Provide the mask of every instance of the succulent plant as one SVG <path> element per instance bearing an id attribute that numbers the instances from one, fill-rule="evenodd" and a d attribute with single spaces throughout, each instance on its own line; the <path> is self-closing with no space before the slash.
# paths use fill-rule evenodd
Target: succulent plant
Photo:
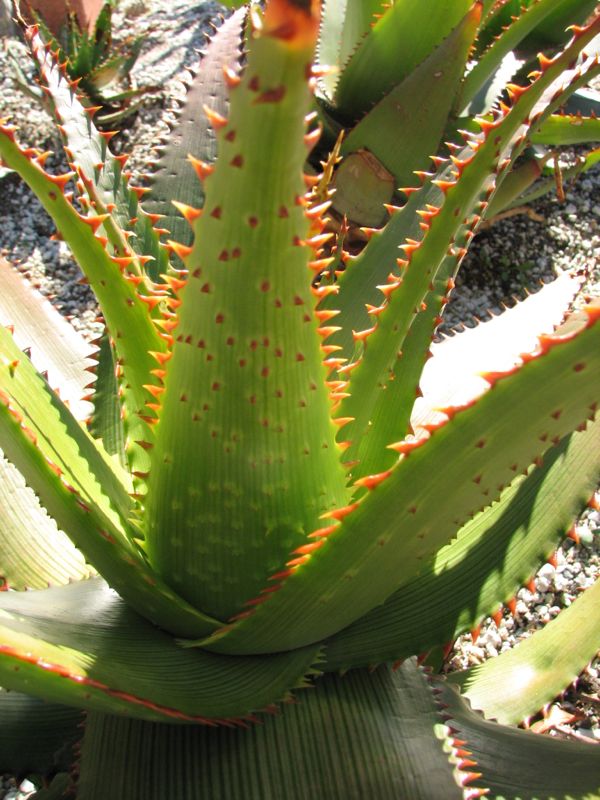
<path id="1" fill-rule="evenodd" d="M 600 751 L 515 728 L 572 682 L 600 647 L 600 584 L 596 584 L 538 633 L 502 656 L 443 680 L 422 667 L 459 635 L 505 605 L 555 547 L 594 492 L 599 477 L 600 300 L 592 300 L 562 321 L 579 283 L 567 275 L 494 321 L 439 343 L 431 344 L 462 259 L 502 176 L 570 94 L 600 72 L 597 58 L 583 53 L 600 29 L 600 17 L 572 30 L 569 41 L 493 111 L 420 181 L 357 257 L 346 256 L 342 275 L 326 271 L 336 245 L 323 229 L 327 203 L 303 164 L 320 135 L 309 112 L 319 71 L 311 67 L 319 23 L 318 0 L 269 0 L 264 12 L 236 10 L 210 46 L 149 190 L 135 186 L 78 99 L 76 86 L 60 69 L 34 27 L 27 34 L 59 123 L 72 172 L 53 176 L 44 169 L 45 154 L 20 145 L 9 122 L 0 125 L 0 155 L 33 189 L 68 244 L 97 296 L 107 330 L 91 354 L 47 303 L 41 303 L 6 265 L 0 272 L 0 444 L 8 461 L 2 462 L 0 564 L 6 590 L 0 596 L 0 767 L 48 779 L 37 798 L 308 798 L 598 797 Z M 205 108 L 219 152 L 213 164 L 187 152 L 188 119 L 224 80 L 228 103 Z M 194 233 L 191 245 L 176 239 L 171 216 L 140 207 L 144 195 L 157 206 L 172 200 Z M 186 203 L 192 180 L 203 184 L 203 209 Z M 65 191 L 74 181 L 80 205 Z"/>
<path id="2" fill-rule="evenodd" d="M 62 62 L 70 79 L 78 82 L 86 106 L 97 108 L 96 124 L 104 127 L 117 125 L 137 110 L 140 104 L 140 96 L 157 90 L 157 87 L 147 86 L 135 87 L 131 85 L 131 73 L 143 46 L 143 36 L 127 37 L 115 47 L 112 32 L 112 15 L 114 4 L 108 1 L 101 9 L 91 33 L 81 28 L 76 13 L 70 13 L 60 34 L 57 38 L 46 25 L 42 15 L 32 11 L 42 37 L 54 48 L 56 59 Z M 44 105 L 48 102 L 42 89 L 32 84 L 20 67 L 17 61 L 13 60 L 17 83 L 21 89 Z M 19 2 L 14 1 L 20 16 Z"/>

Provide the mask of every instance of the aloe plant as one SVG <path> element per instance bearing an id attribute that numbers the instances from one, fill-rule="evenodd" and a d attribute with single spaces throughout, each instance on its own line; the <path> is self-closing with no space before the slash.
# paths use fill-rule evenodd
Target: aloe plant
<path id="1" fill-rule="evenodd" d="M 43 37 L 55 50 L 56 59 L 64 63 L 66 72 L 72 81 L 76 81 L 88 107 L 97 109 L 96 124 L 105 127 L 117 125 L 137 110 L 141 103 L 140 96 L 158 90 L 155 86 L 132 87 L 131 73 L 142 49 L 144 38 L 129 36 L 115 46 L 113 39 L 112 12 L 115 5 L 111 2 L 107 2 L 101 8 L 91 33 L 80 27 L 76 12 L 69 13 L 66 23 L 56 37 L 46 25 L 42 15 L 31 11 Z M 17 62 L 13 60 L 17 86 L 45 106 L 47 101 L 43 90 L 32 84 Z M 20 16 L 20 4 L 15 0 L 16 13 Z"/>
<path id="2" fill-rule="evenodd" d="M 0 155 L 33 189 L 67 241 L 99 300 L 107 331 L 91 353 L 45 303 L 41 303 L 6 265 L 1 271 L 0 445 L 2 450 L 0 569 L 7 590 L 0 595 L 0 768 L 47 778 L 36 797 L 121 798 L 354 798 L 599 797 L 599 751 L 515 728 L 568 686 L 600 647 L 600 583 L 589 589 L 555 620 L 509 653 L 444 681 L 421 666 L 510 599 L 554 548 L 593 493 L 599 477 L 600 301 L 592 299 L 562 322 L 578 281 L 566 275 L 496 320 L 439 344 L 431 343 L 458 269 L 500 179 L 568 96 L 600 72 L 597 58 L 581 55 L 600 30 L 600 16 L 573 31 L 568 43 L 489 116 L 419 183 L 357 258 L 345 254 L 344 274 L 326 274 L 336 245 L 323 229 L 327 203 L 303 165 L 318 136 L 310 110 L 317 72 L 311 67 L 320 19 L 317 0 L 269 0 L 264 11 L 235 11 L 212 44 L 148 192 L 130 182 L 122 156 L 115 157 L 34 27 L 27 32 L 46 93 L 52 99 L 72 172 L 58 176 L 45 171 L 43 154 L 19 144 L 13 126 L 0 125 Z M 188 122 L 204 96 L 222 104 L 205 107 L 219 157 L 209 164 L 187 149 Z M 174 237 L 174 217 L 141 207 L 145 194 L 148 207 L 172 201 L 194 234 L 190 245 Z M 192 180 L 202 184 L 203 208 L 186 203 Z M 65 190 L 73 180 L 80 205 Z"/>

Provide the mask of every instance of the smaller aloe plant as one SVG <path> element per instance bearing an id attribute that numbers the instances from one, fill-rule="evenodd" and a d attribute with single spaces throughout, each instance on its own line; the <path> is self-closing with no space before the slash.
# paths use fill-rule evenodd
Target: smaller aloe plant
<path id="1" fill-rule="evenodd" d="M 320 70 L 312 66 L 321 10 L 316 0 L 269 0 L 264 12 L 236 10 L 210 45 L 149 190 L 130 183 L 123 156 L 114 157 L 78 99 L 76 84 L 59 68 L 35 27 L 26 32 L 48 96 L 52 99 L 72 172 L 56 176 L 44 171 L 44 154 L 19 145 L 13 126 L 0 124 L 0 155 L 34 190 L 78 260 L 101 305 L 107 332 L 91 355 L 70 330 L 48 330 L 54 313 L 31 296 L 7 266 L 2 271 L 0 350 L 0 442 L 8 462 L 2 462 L 0 554 L 0 668 L 0 767 L 57 777 L 37 797 L 120 798 L 365 798 L 587 798 L 600 796 L 599 750 L 534 735 L 514 728 L 568 686 L 600 646 L 600 582 L 516 650 L 442 681 L 415 664 L 414 653 L 427 660 L 505 605 L 555 547 L 594 492 L 600 473 L 600 299 L 562 321 L 578 282 L 565 276 L 498 319 L 435 346 L 431 343 L 463 258 L 498 185 L 533 136 L 576 89 L 600 73 L 599 59 L 582 54 L 600 30 L 600 16 L 578 28 L 552 60 L 541 56 L 538 71 L 459 142 L 412 191 L 356 258 L 345 255 L 346 271 L 326 280 L 331 234 L 324 232 L 327 207 L 304 164 L 319 135 L 310 109 Z M 191 118 L 203 132 L 206 114 L 219 157 L 212 164 L 187 147 Z M 194 235 L 188 244 L 179 239 L 171 200 Z M 33 726 L 44 727 L 34 751 L 19 746 Z M 87 710 L 79 763 L 75 764 L 80 716 L 76 708 Z M 74 179 L 81 207 L 63 189 Z M 195 190 L 203 206 L 188 203 Z"/>
<path id="2" fill-rule="evenodd" d="M 114 2 L 106 2 L 100 11 L 91 33 L 80 27 L 76 13 L 69 13 L 64 27 L 57 37 L 50 31 L 39 13 L 33 12 L 40 34 L 48 44 L 54 48 L 57 60 L 63 64 L 69 78 L 77 83 L 85 99 L 86 105 L 97 109 L 96 124 L 102 127 L 117 124 L 138 110 L 139 102 L 132 102 L 142 95 L 158 90 L 153 86 L 132 87 L 131 74 L 143 46 L 143 36 L 128 36 L 115 47 L 112 32 L 112 15 Z M 47 100 L 43 90 L 32 86 L 17 62 L 13 61 L 18 87 L 46 106 Z M 19 13 L 19 3 L 15 2 Z"/>

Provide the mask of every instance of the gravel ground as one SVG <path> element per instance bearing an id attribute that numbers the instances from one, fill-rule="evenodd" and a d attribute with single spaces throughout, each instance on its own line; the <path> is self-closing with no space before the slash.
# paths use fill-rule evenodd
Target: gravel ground
<path id="1" fill-rule="evenodd" d="M 574 269 L 586 271 L 585 292 L 600 295 L 600 167 L 569 188 L 564 203 L 551 196 L 535 204 L 536 221 L 524 215 L 507 219 L 478 236 L 460 274 L 456 291 L 446 311 L 445 332 L 486 317 L 489 311 L 497 312 L 527 287 L 532 291 L 564 270 Z M 188 0 L 123 0 L 114 16 L 115 31 L 145 33 L 144 49 L 133 74 L 138 84 L 160 85 L 160 93 L 151 95 L 126 131 L 114 140 L 119 151 L 134 149 L 129 165 L 134 171 L 142 171 L 160 134 L 166 130 L 173 98 L 182 95 L 181 76 L 196 63 L 211 19 L 220 11 L 217 3 L 192 3 Z M 599 512 L 588 508 L 577 525 L 583 543 L 577 545 L 570 540 L 557 550 L 556 563 L 543 565 L 530 588 L 519 591 L 514 616 L 506 611 L 499 625 L 486 619 L 476 642 L 469 636 L 461 637 L 449 659 L 449 669 L 472 665 L 503 651 L 553 617 L 600 574 Z M 94 336 L 97 307 L 88 287 L 79 284 L 80 274 L 63 242 L 48 241 L 53 227 L 38 203 L 14 175 L 0 178 L 0 251 L 29 277 L 86 336 Z M 565 737 L 600 743 L 600 661 L 594 661 L 548 716 L 534 723 L 534 729 Z M 45 113 L 13 87 L 8 49 L 26 64 L 25 48 L 11 37 L 0 48 L 0 116 L 12 114 L 19 126 L 21 141 L 61 153 L 52 122 Z M 26 787 L 19 793 L 11 781 L 3 787 L 0 779 L 0 800 L 17 800 L 28 796 Z M 61 172 L 65 167 L 59 156 L 52 156 L 46 166 Z"/>

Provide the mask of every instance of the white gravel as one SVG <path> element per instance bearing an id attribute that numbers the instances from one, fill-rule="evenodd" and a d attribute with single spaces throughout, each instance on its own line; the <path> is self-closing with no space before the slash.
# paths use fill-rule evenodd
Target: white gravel
<path id="1" fill-rule="evenodd" d="M 527 287 L 532 291 L 564 270 L 577 269 L 587 273 L 585 291 L 600 296 L 600 168 L 595 168 L 573 186 L 568 186 L 564 205 L 551 195 L 534 206 L 542 221 L 534 221 L 525 216 L 512 217 L 480 234 L 471 249 L 459 277 L 458 286 L 447 309 L 444 331 L 486 316 L 488 311 L 497 312 Z M 196 63 L 211 19 L 220 11 L 217 3 L 192 3 L 188 0 L 122 0 L 113 20 L 116 34 L 146 33 L 145 47 L 133 73 L 136 83 L 161 85 L 161 93 L 151 95 L 127 132 L 116 140 L 119 150 L 133 148 L 131 169 L 142 170 L 160 134 L 166 130 L 173 98 L 182 95 L 181 77 Z M 23 270 L 44 294 L 54 296 L 56 305 L 84 335 L 95 335 L 96 303 L 88 288 L 78 284 L 80 274 L 64 243 L 48 241 L 53 227 L 37 201 L 13 174 L 0 179 L 0 252 Z M 506 612 L 499 626 L 487 619 L 475 644 L 469 636 L 461 637 L 449 661 L 453 669 L 471 665 L 503 651 L 553 617 L 600 574 L 600 513 L 589 508 L 578 523 L 586 543 L 577 546 L 569 539 L 558 551 L 556 568 L 546 563 L 537 574 L 534 593 L 524 589 L 519 592 L 515 618 Z M 0 117 L 12 113 L 21 130 L 21 141 L 60 153 L 60 146 L 53 124 L 44 112 L 13 87 L 8 50 L 26 64 L 25 49 L 15 38 L 6 38 L 0 50 Z M 580 680 L 581 692 L 569 694 L 562 702 L 563 709 L 585 708 L 585 717 L 562 729 L 551 726 L 552 733 L 600 741 L 599 713 L 600 661 L 595 661 Z M 51 169 L 64 170 L 60 154 L 46 162 Z M 25 798 L 12 786 L 11 800 Z"/>

